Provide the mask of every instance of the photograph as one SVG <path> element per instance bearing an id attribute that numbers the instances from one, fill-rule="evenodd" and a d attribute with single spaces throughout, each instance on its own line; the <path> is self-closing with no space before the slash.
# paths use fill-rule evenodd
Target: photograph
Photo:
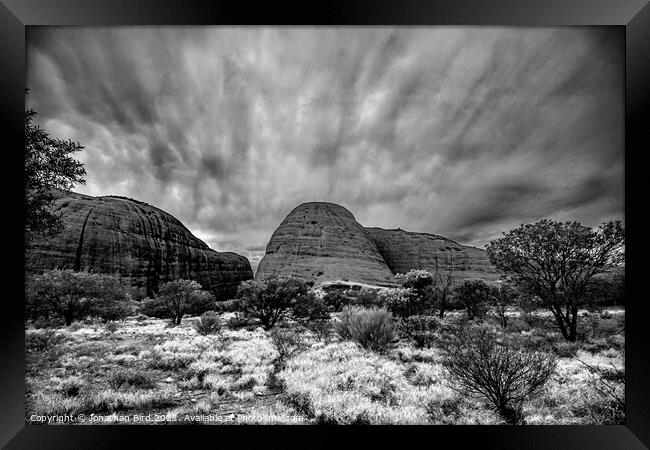
<path id="1" fill-rule="evenodd" d="M 625 367 L 626 297 L 625 256 L 626 35 L 624 26 L 139 26 L 26 26 L 25 30 L 24 277 L 25 425 L 626 425 Z"/>

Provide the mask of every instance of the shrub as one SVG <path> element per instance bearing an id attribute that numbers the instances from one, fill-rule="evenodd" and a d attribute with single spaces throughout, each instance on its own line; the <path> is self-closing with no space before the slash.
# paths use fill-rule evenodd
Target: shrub
<path id="1" fill-rule="evenodd" d="M 508 306 L 514 304 L 517 296 L 516 292 L 509 284 L 502 284 L 493 290 L 492 303 L 495 312 L 494 315 L 502 329 L 507 329 L 509 318 L 506 313 Z"/>
<path id="2" fill-rule="evenodd" d="M 307 326 L 309 330 L 313 332 L 319 340 L 323 340 L 327 341 L 331 335 L 332 329 L 332 321 L 328 319 L 321 319 L 323 320 L 318 320 L 310 322 Z"/>
<path id="3" fill-rule="evenodd" d="M 279 354 L 276 363 L 276 371 L 279 371 L 283 369 L 288 359 L 300 353 L 308 348 L 300 334 L 293 329 L 281 328 L 274 328 L 271 332 L 271 339 L 275 348 Z"/>
<path id="4" fill-rule="evenodd" d="M 580 346 L 576 343 L 570 342 L 557 342 L 552 345 L 552 348 L 556 355 L 560 357 L 565 357 L 570 358 L 575 357 Z"/>
<path id="5" fill-rule="evenodd" d="M 251 280 L 241 283 L 236 296 L 241 299 L 244 312 L 247 316 L 258 320 L 265 330 L 269 330 L 279 321 L 288 315 L 291 307 L 301 301 L 308 293 L 309 285 L 299 279 L 279 277 L 259 281 Z"/>
<path id="6" fill-rule="evenodd" d="M 368 308 L 376 307 L 379 308 L 383 306 L 382 300 L 379 296 L 377 290 L 368 288 L 364 288 L 357 290 L 352 290 L 348 291 L 351 295 L 351 300 L 350 305 L 359 306 L 359 307 Z"/>
<path id="7" fill-rule="evenodd" d="M 432 310 L 428 297 L 421 297 L 417 292 L 410 288 L 399 288 L 395 289 L 387 289 L 379 292 L 378 295 L 381 304 L 386 308 L 394 315 L 398 317 L 407 317 L 413 315 L 422 315 Z"/>
<path id="8" fill-rule="evenodd" d="M 29 278 L 27 288 L 28 304 L 39 303 L 39 313 L 45 311 L 62 318 L 68 327 L 73 321 L 90 314 L 102 317 L 117 317 L 122 318 L 124 313 L 122 307 L 128 300 L 125 290 L 119 280 L 110 276 L 70 270 L 52 270 Z"/>
<path id="9" fill-rule="evenodd" d="M 132 370 L 126 370 L 124 371 L 120 371 L 114 372 L 109 376 L 108 381 L 109 385 L 114 389 L 118 389 L 124 386 L 146 389 L 150 389 L 155 387 L 155 383 L 150 375 L 145 373 L 136 372 Z"/>
<path id="10" fill-rule="evenodd" d="M 435 283 L 436 279 L 434 275 L 424 270 L 418 270 L 414 269 L 404 274 L 395 274 L 395 280 L 404 288 L 409 290 L 399 295 L 401 299 L 397 301 L 396 308 L 389 308 L 395 314 L 404 317 L 410 315 L 419 315 L 431 313 L 435 307 L 436 301 L 436 288 Z"/>
<path id="11" fill-rule="evenodd" d="M 59 386 L 59 390 L 67 397 L 76 397 L 80 394 L 81 390 L 85 385 L 84 381 L 81 378 L 73 376 L 63 380 Z"/>
<path id="12" fill-rule="evenodd" d="M 428 402 L 426 409 L 431 421 L 436 424 L 457 424 L 460 416 L 460 400 L 457 396 L 453 398 L 446 398 L 439 400 L 435 399 Z"/>
<path id="13" fill-rule="evenodd" d="M 301 296 L 299 302 L 298 300 L 293 308 L 292 316 L 295 320 L 305 326 L 311 322 L 320 320 L 329 319 L 329 311 L 323 300 L 319 298 L 314 293 L 308 293 Z"/>
<path id="14" fill-rule="evenodd" d="M 111 321 L 111 322 L 106 323 L 105 327 L 104 327 L 107 332 L 112 333 L 113 333 L 119 329 L 119 325 L 115 322 Z"/>
<path id="15" fill-rule="evenodd" d="M 454 288 L 454 295 L 458 301 L 462 303 L 467 311 L 468 320 L 481 319 L 487 314 L 487 305 L 497 294 L 497 289 L 481 280 L 466 280 Z"/>
<path id="16" fill-rule="evenodd" d="M 498 341 L 496 333 L 486 327 L 471 327 L 454 333 L 443 345 L 443 364 L 450 374 L 452 388 L 460 392 L 466 392 L 486 398 L 501 417 L 509 424 L 517 424 L 524 423 L 523 412 L 523 403 L 539 394 L 555 370 L 556 364 L 555 358 L 551 355 L 513 347 Z"/>
<path id="17" fill-rule="evenodd" d="M 162 284 L 157 298 L 144 301 L 139 310 L 140 313 L 155 317 L 171 319 L 174 325 L 180 325 L 182 318 L 186 314 L 199 314 L 215 308 L 215 299 L 213 295 L 208 292 L 202 290 L 201 285 L 195 281 L 182 279 L 178 279 Z"/>
<path id="18" fill-rule="evenodd" d="M 395 338 L 395 328 L 392 314 L 384 309 L 379 309 L 375 308 L 369 309 L 348 306 L 343 309 L 339 320 L 336 324 L 336 330 L 342 339 L 356 342 L 364 348 L 370 350 L 380 352 L 387 350 L 389 346 Z"/>
<path id="19" fill-rule="evenodd" d="M 25 334 L 25 348 L 28 353 L 37 352 L 43 352 L 56 347 L 66 339 L 64 335 L 52 330 L 45 330 L 40 330 L 30 331 Z"/>
<path id="20" fill-rule="evenodd" d="M 418 315 L 402 318 L 399 323 L 401 335 L 413 340 L 417 348 L 430 347 L 435 338 L 435 332 L 439 329 L 440 325 L 439 319 L 433 316 Z"/>
<path id="21" fill-rule="evenodd" d="M 339 312 L 343 306 L 350 304 L 352 302 L 352 298 L 339 290 L 334 290 L 326 293 L 323 297 L 323 301 L 328 310 L 332 312 Z"/>
<path id="22" fill-rule="evenodd" d="M 243 328 L 248 326 L 251 324 L 251 320 L 242 313 L 235 313 L 235 315 L 231 317 L 228 321 L 228 326 L 234 330 Z"/>
<path id="23" fill-rule="evenodd" d="M 222 326 L 220 316 L 215 312 L 209 311 L 202 314 L 199 320 L 194 323 L 194 328 L 199 334 L 204 335 L 215 334 L 219 332 Z"/>

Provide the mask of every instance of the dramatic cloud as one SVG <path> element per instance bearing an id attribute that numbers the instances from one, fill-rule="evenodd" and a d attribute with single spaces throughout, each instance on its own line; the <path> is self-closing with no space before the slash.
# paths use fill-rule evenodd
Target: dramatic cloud
<path id="1" fill-rule="evenodd" d="M 55 136 L 76 140 L 86 147 L 80 155 L 88 173 L 87 184 L 78 191 L 92 195 L 126 195 L 155 205 L 174 215 L 215 250 L 243 253 L 256 265 L 273 230 L 290 210 L 305 201 L 331 201 L 347 207 L 361 224 L 441 234 L 478 247 L 509 229 L 543 217 L 580 221 L 589 226 L 623 216 L 624 137 L 623 32 L 614 28 L 490 28 L 480 27 L 366 28 L 272 28 L 172 27 L 76 28 L 28 28 L 28 105 L 38 111 L 41 125 Z"/>

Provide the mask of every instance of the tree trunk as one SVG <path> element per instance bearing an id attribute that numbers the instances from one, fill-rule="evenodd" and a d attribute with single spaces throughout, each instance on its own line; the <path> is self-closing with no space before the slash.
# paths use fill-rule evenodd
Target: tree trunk
<path id="1" fill-rule="evenodd" d="M 66 327 L 67 326 L 70 326 L 73 320 L 74 319 L 70 316 L 65 316 L 64 318 Z"/>
<path id="2" fill-rule="evenodd" d="M 441 302 L 439 314 L 439 318 L 442 319 L 444 318 L 445 308 L 445 302 L 443 299 Z"/>
<path id="3" fill-rule="evenodd" d="M 556 320 L 557 325 L 560 329 L 563 336 L 566 340 L 570 340 L 570 337 L 569 332 L 566 325 L 565 326 L 564 320 L 561 314 L 557 312 L 553 309 L 551 309 L 552 312 Z"/>
<path id="4" fill-rule="evenodd" d="M 571 310 L 571 317 L 569 335 L 568 341 L 575 342 L 577 339 L 577 321 L 578 311 L 577 307 L 572 307 Z"/>

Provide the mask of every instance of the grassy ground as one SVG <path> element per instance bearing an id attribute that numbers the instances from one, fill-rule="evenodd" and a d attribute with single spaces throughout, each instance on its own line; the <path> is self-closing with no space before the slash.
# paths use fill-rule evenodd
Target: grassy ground
<path id="1" fill-rule="evenodd" d="M 218 335 L 201 336 L 192 327 L 195 318 L 184 318 L 181 326 L 171 327 L 164 320 L 140 317 L 120 322 L 113 333 L 102 324 L 78 324 L 53 330 L 28 328 L 26 332 L 27 354 L 26 377 L 26 420 L 30 423 L 184 423 L 220 423 L 302 424 L 307 423 L 435 424 L 497 424 L 502 422 L 483 400 L 462 395 L 450 389 L 437 348 L 417 349 L 409 342 L 401 340 L 386 354 L 380 355 L 360 349 L 356 344 L 332 338 L 324 341 L 306 333 L 306 349 L 288 361 L 281 370 L 274 363 L 278 355 L 269 334 L 261 329 L 231 329 L 226 325 Z M 623 394 L 624 341 L 623 336 L 624 310 L 618 309 L 585 315 L 581 320 L 582 341 L 577 344 L 568 344 L 553 330 L 550 316 L 541 312 L 523 320 L 518 313 L 512 312 L 509 333 L 557 354 L 559 358 L 556 372 L 543 395 L 524 406 L 528 424 L 581 424 L 608 423 L 615 420 L 612 398 L 601 392 L 589 366 L 599 369 L 618 396 Z M 455 320 L 461 313 L 451 313 L 448 320 Z"/>

